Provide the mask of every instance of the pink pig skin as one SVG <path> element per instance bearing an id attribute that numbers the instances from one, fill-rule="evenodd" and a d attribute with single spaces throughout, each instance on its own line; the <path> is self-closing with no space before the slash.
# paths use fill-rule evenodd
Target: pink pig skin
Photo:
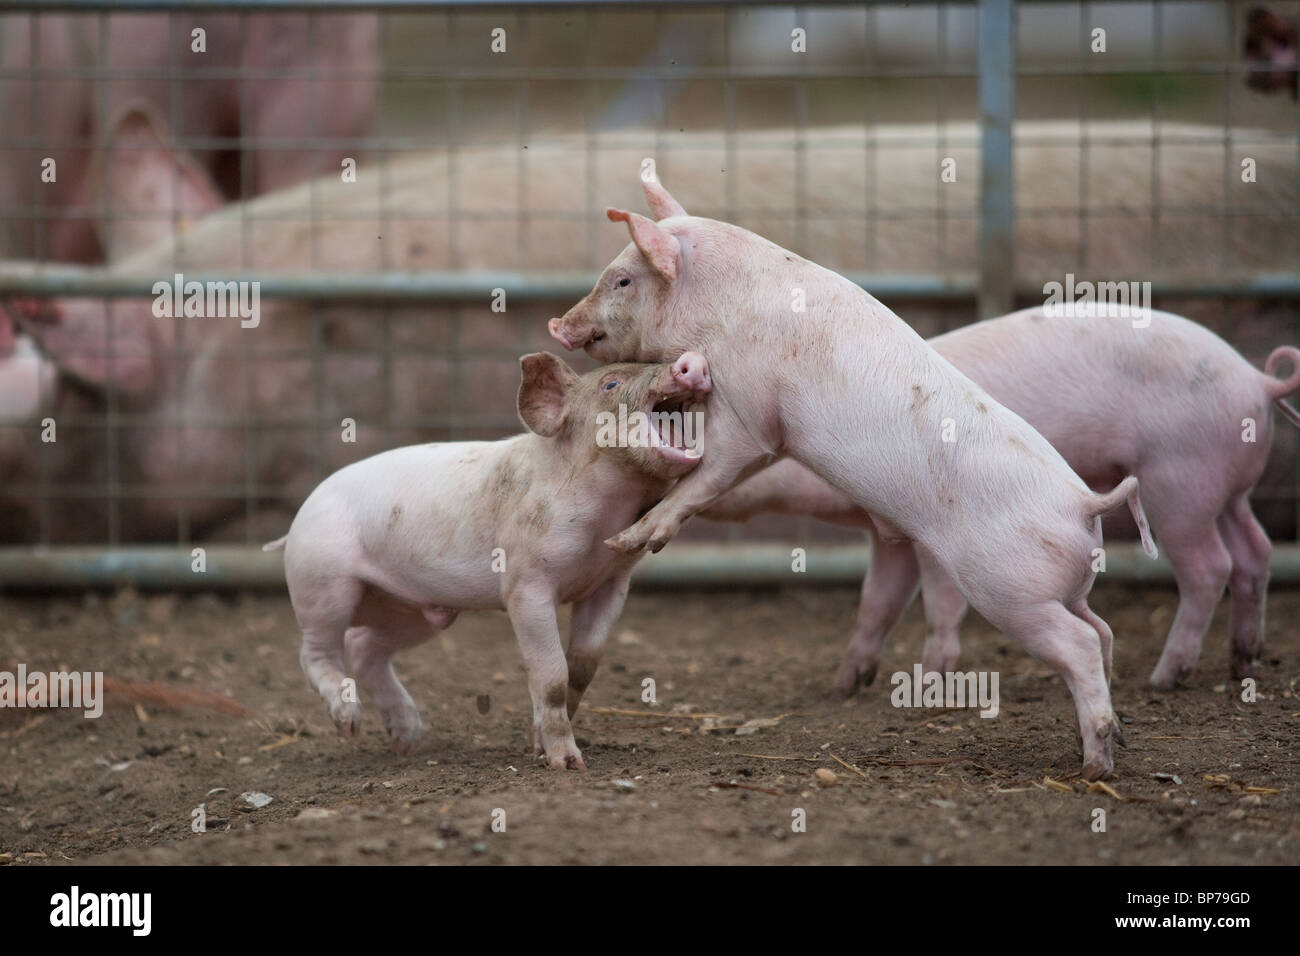
<path id="1" fill-rule="evenodd" d="M 345 467 L 321 483 L 300 508 L 286 537 L 266 545 L 268 551 L 284 546 L 286 579 L 303 638 L 300 662 L 343 736 L 353 736 L 361 719 L 359 702 L 342 691 L 348 663 L 380 708 L 396 752 L 408 753 L 422 731 L 417 707 L 392 671 L 390 659 L 395 651 L 424 642 L 466 609 L 505 609 L 510 615 L 525 663 L 533 706 L 533 751 L 555 769 L 586 769 L 569 724 L 598 664 L 610 626 L 620 613 L 636 557 L 612 553 L 602 541 L 661 498 L 673 480 L 704 460 L 681 447 L 601 447 L 597 415 L 679 404 L 702 405 L 710 389 L 708 364 L 702 355 L 685 353 L 672 365 L 609 365 L 580 377 L 548 352 L 525 356 L 517 409 L 532 433 L 496 442 L 435 443 L 395 449 Z M 572 634 L 566 658 L 555 618 L 558 604 L 573 603 Z"/>
<path id="2" fill-rule="evenodd" d="M 1158 311 L 1145 312 L 1137 319 L 1099 315 L 1047 316 L 1039 307 L 969 326 L 931 339 L 932 347 L 1041 432 L 1090 485 L 1108 487 L 1126 473 L 1137 474 L 1152 527 L 1175 571 L 1181 602 L 1150 684 L 1167 690 L 1191 671 L 1225 583 L 1231 594 L 1231 668 L 1234 678 L 1248 677 L 1261 646 L 1271 545 L 1250 508 L 1249 494 L 1265 469 L 1272 440 L 1271 403 L 1295 424 L 1300 418 L 1280 400 L 1300 389 L 1300 350 L 1285 346 L 1273 351 L 1262 374 L 1216 334 L 1180 316 Z M 845 696 L 874 679 L 883 642 L 921 583 L 927 622 L 924 669 L 944 672 L 955 669 L 960 649 L 957 628 L 967 606 L 953 580 L 940 569 L 917 563 L 910 544 L 877 540 L 863 589 L 858 624 L 835 683 Z M 749 479 L 704 511 L 704 517 L 738 521 L 766 511 L 811 515 L 834 524 L 871 529 L 870 518 L 845 495 L 788 458 Z M 1294 363 L 1290 376 L 1280 380 L 1272 374 L 1284 358 Z M 1242 440 L 1247 418 L 1255 423 L 1254 442 Z"/>
<path id="3" fill-rule="evenodd" d="M 691 216 L 662 188 L 648 159 L 641 177 L 650 207 L 662 222 L 610 209 L 609 218 L 625 222 L 634 240 L 606 269 L 592 292 L 549 328 L 556 340 L 604 360 L 662 361 L 692 349 L 708 355 L 715 386 L 707 437 L 710 455 L 642 519 L 610 542 L 622 554 L 661 548 L 688 519 L 753 472 L 785 454 L 801 462 L 898 533 L 915 541 L 956 580 L 962 592 L 988 619 L 1062 674 L 1075 699 L 1083 746 L 1083 774 L 1093 780 L 1112 773 L 1114 744 L 1122 735 L 1109 696 L 1111 630 L 1087 605 L 1093 551 L 1101 545 L 1099 515 L 1128 500 L 1136 511 L 1137 479 L 1129 475 L 1106 497 L 1092 492 L 1042 436 L 954 367 L 893 313 L 850 281 L 735 225 Z"/>
<path id="4" fill-rule="evenodd" d="M 378 20 L 374 14 L 319 15 L 309 19 L 304 13 L 176 17 L 154 14 L 8 16 L 3 21 L 0 66 L 14 74 L 2 84 L 0 107 L 9 143 L 32 142 L 38 146 L 0 146 L 0 206 L 43 207 L 49 216 L 40 248 L 31 221 L 16 221 L 7 242 L 0 226 L 0 253 L 7 258 L 97 262 L 103 252 L 93 229 L 91 158 L 112 117 L 129 104 L 138 104 L 163 117 L 179 117 L 181 139 L 246 138 L 258 144 L 243 161 L 233 147 L 196 151 L 197 160 L 217 182 L 225 200 L 261 194 L 339 167 L 340 158 L 356 152 L 336 141 L 364 135 L 371 127 L 377 90 Z M 221 68 L 251 74 L 249 79 L 210 79 L 194 72 Z M 191 29 L 206 30 L 206 52 L 192 52 Z M 56 160 L 57 180 L 42 182 L 42 161 Z M 347 80 L 329 80 L 341 65 L 349 71 Z M 304 139 L 322 140 L 320 150 L 301 147 Z M 29 81 L 24 72 L 34 67 L 42 73 Z M 105 70 L 115 74 L 111 80 L 96 77 Z"/>

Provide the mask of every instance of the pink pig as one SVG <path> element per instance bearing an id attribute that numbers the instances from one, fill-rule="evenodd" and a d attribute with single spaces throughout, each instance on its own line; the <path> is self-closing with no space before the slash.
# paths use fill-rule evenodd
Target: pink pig
<path id="1" fill-rule="evenodd" d="M 284 548 L 286 580 L 303 638 L 301 665 L 344 737 L 355 734 L 361 707 L 344 683 L 348 661 L 381 710 L 395 751 L 406 754 L 422 732 L 418 709 L 391 669 L 393 653 L 421 643 L 451 624 L 461 609 L 506 609 L 525 661 L 533 707 L 533 752 L 555 768 L 586 769 L 569 723 L 600 659 L 609 629 L 621 610 L 636 556 L 615 554 L 602 541 L 660 499 L 674 479 L 705 460 L 677 413 L 694 414 L 711 389 L 705 357 L 688 352 L 674 365 L 611 365 L 580 376 L 552 354 L 525 355 L 517 410 L 531 433 L 495 442 L 432 443 L 391 450 L 345 467 L 321 483 L 302 505 L 286 536 L 264 547 Z M 573 603 L 572 631 L 567 658 L 556 622 L 557 606 Z M 601 435 L 608 416 L 620 416 L 630 427 Z"/>
<path id="2" fill-rule="evenodd" d="M 569 349 L 583 348 L 600 360 L 666 361 L 691 349 L 708 354 L 713 380 L 708 457 L 639 521 L 610 542 L 622 554 L 662 548 L 687 520 L 757 469 L 788 454 L 869 510 L 885 533 L 913 539 L 943 568 L 982 614 L 1063 675 L 1074 697 L 1083 745 L 1083 774 L 1093 780 L 1112 773 L 1114 744 L 1122 735 L 1109 695 L 1112 631 L 1088 606 L 1093 556 L 1101 541 L 1099 516 L 1127 500 L 1143 527 L 1135 477 L 1128 476 L 1108 495 L 1094 494 L 1041 435 L 960 372 L 887 308 L 848 280 L 735 225 L 691 216 L 662 188 L 648 159 L 641 175 L 648 202 L 661 221 L 611 209 L 608 218 L 626 223 L 633 241 L 603 272 L 595 289 L 563 317 L 550 320 L 550 333 Z"/>
<path id="3" fill-rule="evenodd" d="M 1224 585 L 1231 590 L 1231 670 L 1236 678 L 1248 676 L 1261 644 L 1271 545 L 1250 507 L 1249 495 L 1266 467 L 1272 439 L 1271 403 L 1296 425 L 1300 416 L 1280 400 L 1300 389 L 1300 350 L 1285 345 L 1273 351 L 1262 374 L 1216 334 L 1178 315 L 1148 310 L 1129 317 L 1076 309 L 1073 315 L 1049 316 L 1041 306 L 973 325 L 930 339 L 931 346 L 1009 408 L 1022 414 L 1090 484 L 1107 486 L 1128 472 L 1139 476 L 1153 527 L 1172 565 L 1180 592 L 1179 607 L 1150 683 L 1157 688 L 1170 689 L 1194 667 Z M 922 583 L 927 624 L 924 670 L 952 671 L 960 651 L 957 629 L 967 606 L 952 578 L 923 558 L 919 566 L 909 543 L 877 540 L 863 590 L 858 625 L 836 679 L 837 690 L 847 695 L 874 678 L 884 639 Z M 812 515 L 835 524 L 870 528 L 870 518 L 847 497 L 795 462 L 786 460 L 754 476 L 704 512 L 706 517 L 737 521 L 765 511 Z M 1284 359 L 1293 363 L 1290 376 L 1278 380 L 1273 373 Z"/>

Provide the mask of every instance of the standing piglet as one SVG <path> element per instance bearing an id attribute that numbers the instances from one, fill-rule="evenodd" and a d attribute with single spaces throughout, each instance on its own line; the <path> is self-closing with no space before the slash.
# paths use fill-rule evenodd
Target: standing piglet
<path id="1" fill-rule="evenodd" d="M 303 638 L 300 663 L 344 737 L 357 732 L 360 704 L 343 690 L 347 663 L 377 701 L 396 752 L 407 753 L 422 730 L 417 707 L 393 672 L 390 659 L 396 651 L 422 643 L 466 609 L 504 609 L 509 613 L 526 666 L 533 707 L 532 748 L 554 768 L 586 769 L 569 722 L 596 668 L 609 628 L 621 610 L 636 557 L 612 553 L 602 542 L 661 498 L 673 480 L 702 460 L 672 416 L 657 428 L 628 429 L 625 442 L 611 441 L 607 415 L 635 423 L 634 413 L 681 413 L 702 403 L 710 389 L 708 365 L 700 354 L 682 355 L 679 366 L 614 365 L 579 376 L 548 352 L 525 356 L 517 410 L 531 433 L 495 442 L 436 443 L 395 449 L 347 466 L 326 479 L 305 501 L 286 536 L 265 548 L 284 547 L 286 580 Z M 567 660 L 556 621 L 557 605 L 574 604 Z"/>
<path id="2" fill-rule="evenodd" d="M 549 328 L 557 341 L 605 360 L 664 361 L 692 349 L 708 354 L 716 392 L 711 404 L 709 457 L 646 515 L 610 543 L 622 554 L 661 548 L 689 518 L 762 465 L 788 454 L 868 509 L 883 534 L 915 540 L 952 576 L 974 607 L 1062 675 L 1074 696 L 1083 745 L 1083 774 L 1091 780 L 1110 775 L 1114 744 L 1122 734 L 1109 697 L 1111 630 L 1087 605 L 1094 551 L 1101 543 L 1099 516 L 1127 500 L 1137 512 L 1137 479 L 1129 475 L 1105 496 L 1094 494 L 1041 435 L 956 369 L 892 312 L 850 281 L 735 225 L 688 215 L 660 184 L 648 159 L 641 174 L 646 195 L 660 222 L 612 209 L 608 218 L 626 223 L 633 241 L 606 269 L 592 292 Z"/>

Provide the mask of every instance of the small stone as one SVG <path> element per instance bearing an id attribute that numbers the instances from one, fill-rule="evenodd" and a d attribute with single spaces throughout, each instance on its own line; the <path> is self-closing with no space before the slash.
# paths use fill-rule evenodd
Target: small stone
<path id="1" fill-rule="evenodd" d="M 256 792 L 246 792 L 241 794 L 240 799 L 252 807 L 258 809 L 266 806 L 273 801 L 272 797 L 264 793 Z"/>
<path id="2" fill-rule="evenodd" d="M 309 807 L 300 811 L 294 819 L 299 822 L 310 823 L 320 822 L 333 818 L 337 816 L 337 811 L 333 809 L 314 807 Z"/>
<path id="3" fill-rule="evenodd" d="M 835 786 L 838 782 L 838 776 L 831 770 L 827 768 L 819 768 L 814 771 L 813 777 L 817 785 L 822 788 L 829 788 Z"/>

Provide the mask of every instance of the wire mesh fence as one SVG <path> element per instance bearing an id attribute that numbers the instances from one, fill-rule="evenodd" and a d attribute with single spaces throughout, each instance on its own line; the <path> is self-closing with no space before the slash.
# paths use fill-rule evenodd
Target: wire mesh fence
<path id="1" fill-rule="evenodd" d="M 1274 345 L 1300 340 L 1300 112 L 1285 90 L 1267 96 L 1247 83 L 1265 67 L 1246 56 L 1249 5 L 1235 2 L 843 4 L 789 7 L 722 4 L 437 5 L 369 2 L 344 11 L 270 2 L 193 5 L 176 0 L 128 14 L 59 3 L 1 8 L 0 325 L 13 343 L 0 383 L 6 406 L 0 430 L 0 535 L 9 545 L 259 542 L 283 533 L 299 502 L 327 472 L 379 450 L 410 441 L 499 437 L 517 430 L 518 356 L 552 346 L 544 321 L 573 304 L 626 239 L 603 215 L 607 205 L 641 209 L 639 162 L 654 155 L 662 179 L 691 213 L 735 222 L 855 279 L 927 336 L 1043 298 L 1043 284 L 1067 279 L 1149 281 L 1157 305 L 1205 322 L 1258 364 Z M 1295 435 L 1279 428 L 1272 465 L 1256 492 L 1258 513 L 1276 539 L 1296 539 L 1298 497 Z M 840 538 L 850 533 L 776 516 L 740 528 L 693 521 L 688 538 Z M 1300 4 L 1276 3 L 1279 22 L 1296 22 Z M 186 314 L 195 288 L 203 305 Z"/>

